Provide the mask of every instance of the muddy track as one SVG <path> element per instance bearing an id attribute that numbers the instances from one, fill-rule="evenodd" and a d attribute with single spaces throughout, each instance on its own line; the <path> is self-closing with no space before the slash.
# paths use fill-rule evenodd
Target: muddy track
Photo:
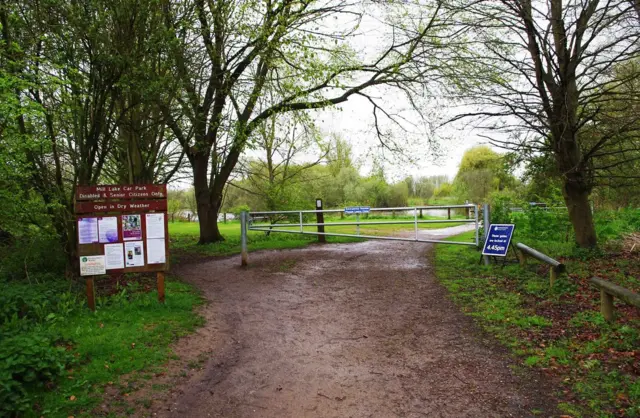
<path id="1" fill-rule="evenodd" d="M 200 372 L 178 382 L 163 403 L 154 401 L 154 414 L 165 417 L 444 417 L 532 416 L 535 409 L 545 416 L 556 415 L 549 385 L 540 376 L 513 372 L 513 360 L 489 337 L 485 335 L 447 299 L 446 292 L 434 279 L 428 256 L 433 247 L 425 244 L 382 241 L 371 241 L 363 243 L 315 246 L 304 249 L 251 253 L 249 269 L 241 269 L 237 257 L 183 266 L 177 271 L 181 277 L 201 289 L 209 302 L 203 312 L 208 321 L 202 330 L 178 344 L 177 354 L 193 356 L 194 352 L 208 352 Z"/>

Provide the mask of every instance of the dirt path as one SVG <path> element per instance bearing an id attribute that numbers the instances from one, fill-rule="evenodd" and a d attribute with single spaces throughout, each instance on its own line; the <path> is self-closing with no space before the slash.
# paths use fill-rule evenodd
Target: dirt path
<path id="1" fill-rule="evenodd" d="M 176 386 L 163 405 L 154 404 L 156 416 L 173 417 L 438 417 L 531 416 L 533 410 L 543 411 L 542 416 L 554 415 L 547 386 L 535 376 L 517 376 L 511 371 L 509 358 L 446 298 L 446 292 L 435 281 L 426 253 L 433 247 L 423 244 L 382 241 L 371 241 L 363 243 L 315 246 L 300 250 L 266 251 L 250 254 L 250 268 L 241 270 L 238 257 L 184 266 L 178 274 L 201 289 L 210 302 L 204 312 L 209 322 L 198 334 L 180 343 L 177 352 L 205 351 L 209 353 L 201 371 Z"/>

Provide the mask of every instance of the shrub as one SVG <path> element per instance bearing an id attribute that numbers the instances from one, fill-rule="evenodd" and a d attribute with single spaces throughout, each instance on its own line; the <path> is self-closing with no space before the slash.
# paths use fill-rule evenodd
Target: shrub
<path id="1" fill-rule="evenodd" d="M 0 416 L 19 416 L 32 407 L 32 399 L 31 394 L 33 390 L 47 387 L 63 374 L 67 366 L 74 362 L 74 356 L 63 347 L 57 345 L 57 340 L 36 331 L 0 339 Z"/>

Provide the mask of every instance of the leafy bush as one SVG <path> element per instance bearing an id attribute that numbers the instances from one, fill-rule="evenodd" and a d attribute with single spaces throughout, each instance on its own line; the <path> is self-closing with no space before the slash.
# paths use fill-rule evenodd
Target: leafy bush
<path id="1" fill-rule="evenodd" d="M 229 211 L 234 215 L 235 219 L 239 219 L 242 211 L 250 211 L 250 207 L 247 205 L 239 205 L 230 209 Z"/>
<path id="2" fill-rule="evenodd" d="M 0 279 L 12 279 L 16 280 L 29 279 L 33 281 L 41 281 L 50 280 L 52 276 L 58 277 L 64 273 L 65 265 L 65 255 L 63 250 L 57 237 L 42 233 L 38 234 L 35 233 L 18 236 L 14 243 L 9 245 L 0 245 Z"/>
<path id="3" fill-rule="evenodd" d="M 515 192 L 508 190 L 504 190 L 502 191 L 496 191 L 489 194 L 489 202 L 491 206 L 491 223 L 512 223 L 512 216 L 511 207 L 523 205 L 521 204 Z"/>
<path id="4" fill-rule="evenodd" d="M 77 294 L 69 291 L 69 286 L 67 282 L 57 280 L 41 284 L 11 283 L 3 286 L 3 291 L 0 295 L 0 326 L 2 326 L 2 333 L 5 334 L 16 328 L 16 324 L 21 323 L 26 324 L 53 321 L 61 317 L 68 315 L 74 310 L 80 309 L 83 305 Z"/>
<path id="5" fill-rule="evenodd" d="M 63 347 L 58 346 L 55 339 L 38 332 L 31 332 L 26 334 L 22 334 L 0 339 L 0 415 L 17 416 L 31 408 L 31 394 L 32 390 L 46 387 L 52 384 L 58 377 L 62 375 L 67 367 L 74 362 L 74 356 Z"/>

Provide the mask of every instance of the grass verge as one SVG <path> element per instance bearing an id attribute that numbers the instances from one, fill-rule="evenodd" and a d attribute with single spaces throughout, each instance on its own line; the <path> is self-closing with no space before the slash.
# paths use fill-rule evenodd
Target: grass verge
<path id="1" fill-rule="evenodd" d="M 2 407 L 0 415 L 29 417 L 58 416 L 92 417 L 100 413 L 96 409 L 104 392 L 110 388 L 124 393 L 133 391 L 145 383 L 133 387 L 130 378 L 124 383 L 123 376 L 133 372 L 153 374 L 160 372 L 164 363 L 172 356 L 170 344 L 180 337 L 191 332 L 204 321 L 192 310 L 203 301 L 198 293 L 189 285 L 170 279 L 166 283 L 166 304 L 157 303 L 157 293 L 135 283 L 121 288 L 114 295 L 98 297 L 97 311 L 93 313 L 87 309 L 82 293 L 77 290 L 63 290 L 64 281 L 31 285 L 12 283 L 2 301 L 16 307 L 20 313 L 4 317 L 0 346 L 0 355 L 3 365 L 0 369 Z M 3 314 L 8 313 L 11 307 L 3 304 Z M 11 386 L 17 379 L 22 386 Z"/>
<path id="2" fill-rule="evenodd" d="M 524 269 L 512 264 L 505 267 L 479 265 L 479 253 L 472 248 L 440 245 L 435 251 L 436 276 L 450 293 L 452 299 L 468 314 L 476 318 L 481 325 L 519 356 L 523 365 L 542 369 L 553 380 L 559 382 L 558 398 L 560 411 L 575 417 L 589 417 L 640 416 L 640 316 L 635 308 L 617 304 L 618 319 L 612 323 L 605 322 L 599 312 L 599 292 L 587 284 L 588 277 L 596 275 L 638 291 L 640 287 L 640 259 L 638 255 L 606 253 L 586 257 L 582 254 L 564 258 L 569 274 L 561 277 L 550 290 L 546 267 L 533 264 Z M 450 239 L 470 239 L 468 233 Z"/>

